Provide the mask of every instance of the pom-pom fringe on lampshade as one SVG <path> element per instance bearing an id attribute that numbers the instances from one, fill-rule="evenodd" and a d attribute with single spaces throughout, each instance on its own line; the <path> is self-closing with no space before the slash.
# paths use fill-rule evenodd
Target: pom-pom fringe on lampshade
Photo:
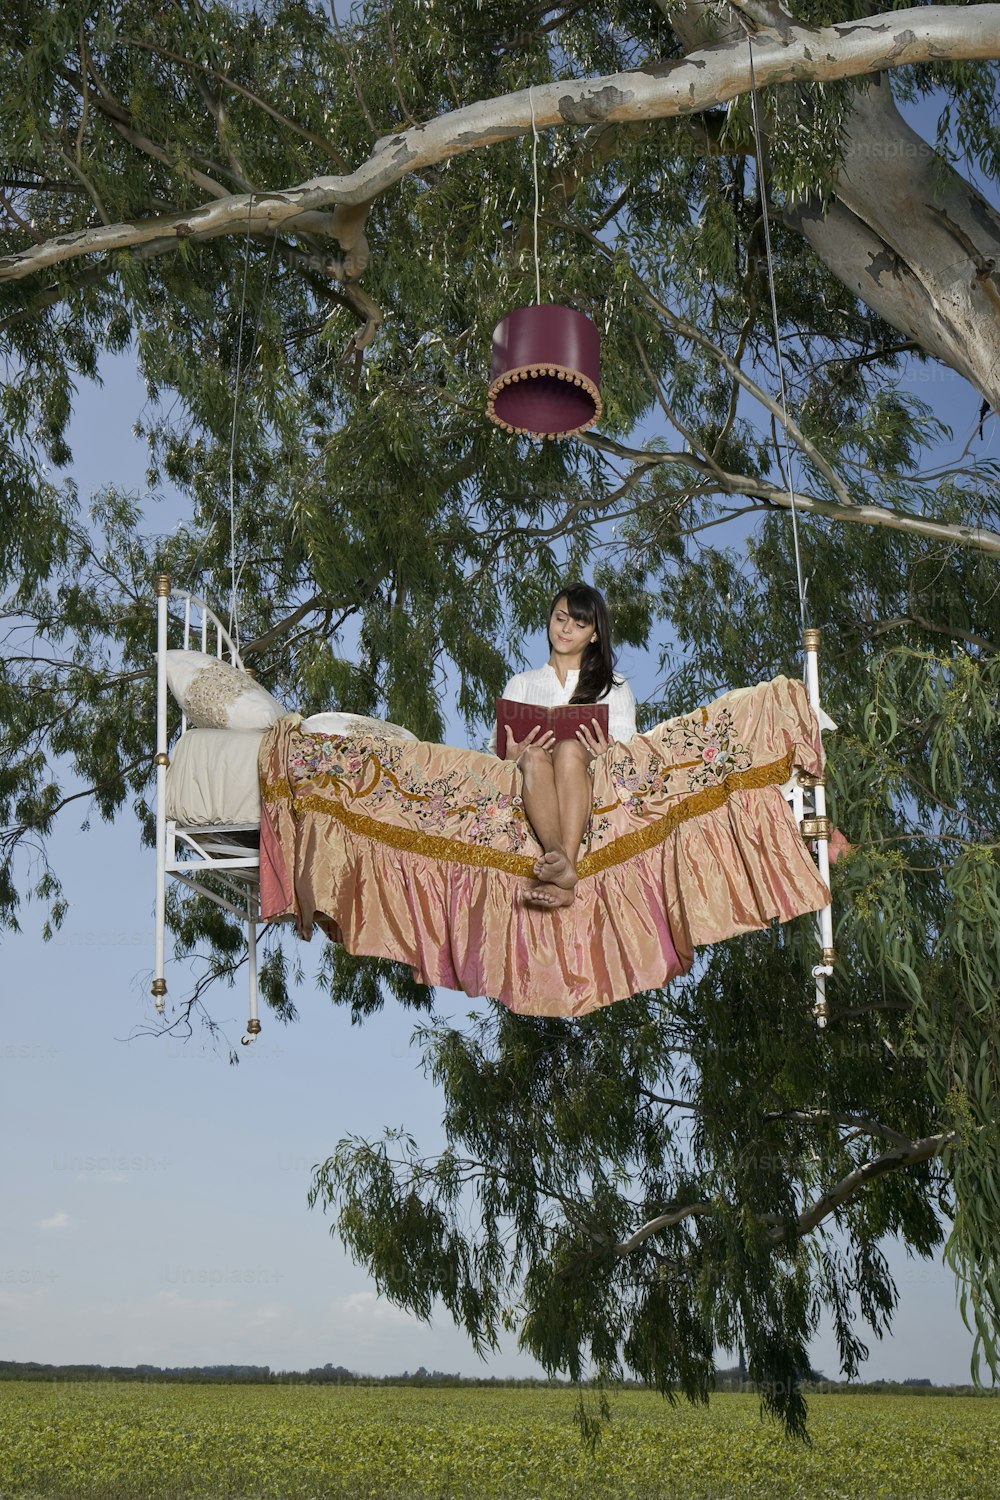
<path id="1" fill-rule="evenodd" d="M 499 322 L 493 336 L 491 372 L 486 415 L 504 430 L 546 438 L 571 436 L 583 432 L 599 420 L 603 409 L 599 389 L 600 336 L 593 322 L 581 312 L 562 305 L 534 305 L 513 310 Z"/>

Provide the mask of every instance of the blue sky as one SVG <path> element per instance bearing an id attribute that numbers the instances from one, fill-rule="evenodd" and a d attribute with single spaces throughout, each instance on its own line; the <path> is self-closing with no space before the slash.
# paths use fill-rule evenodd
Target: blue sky
<path id="1" fill-rule="evenodd" d="M 25 909 L 22 934 L 4 940 L 0 965 L 0 1100 L 6 1145 L 0 1167 L 5 1226 L 0 1252 L 0 1357 L 51 1362 L 186 1364 L 246 1363 L 293 1369 L 331 1362 L 374 1375 L 419 1367 L 514 1375 L 538 1368 L 511 1343 L 484 1366 L 446 1316 L 426 1327 L 378 1299 L 370 1282 L 329 1236 L 329 1222 L 305 1204 L 312 1168 L 346 1134 L 378 1135 L 386 1125 L 405 1125 L 426 1148 L 439 1140 L 439 1104 L 408 1043 L 412 1019 L 392 1002 L 360 1028 L 307 985 L 299 996 L 300 1021 L 284 1028 L 265 1014 L 263 1036 L 234 1069 L 202 1033 L 187 1041 L 132 1033 L 153 1017 L 147 989 L 152 956 L 153 861 L 127 811 L 111 826 L 68 815 L 51 847 L 72 906 L 55 940 L 42 943 L 40 911 Z M 871 1379 L 928 1376 L 942 1382 L 968 1380 L 971 1342 L 957 1310 L 953 1277 L 937 1262 L 914 1262 L 892 1245 L 885 1247 L 902 1297 L 891 1338 L 873 1347 L 865 1372 Z M 130 432 L 146 398 L 127 360 L 105 366 L 105 385 L 82 388 L 71 434 L 81 497 L 110 482 L 145 496 L 144 455 Z M 933 366 L 918 373 L 918 391 L 955 430 L 959 448 L 974 426 L 980 402 L 966 384 Z M 235 1043 L 246 1021 L 245 992 L 239 986 L 210 993 L 210 1011 Z M 655 680 L 655 658 L 632 651 L 622 660 L 640 695 Z M 825 1331 L 813 1346 L 813 1363 L 831 1376 L 839 1371 L 833 1338 Z M 178 516 L 176 500 L 149 507 L 153 528 L 168 530 Z M 180 995 L 192 976 L 174 964 L 170 972 L 171 996 Z M 442 995 L 441 1008 L 460 1016 L 472 1002 Z M 319 955 L 304 953 L 307 972 Z"/>
<path id="2" fill-rule="evenodd" d="M 81 830 L 82 813 L 63 822 L 52 850 L 72 903 L 62 930 L 47 944 L 39 938 L 40 912 L 25 910 L 23 933 L 4 942 L 0 1090 L 6 1122 L 0 1188 L 7 1223 L 0 1258 L 0 1321 L 3 1356 L 20 1360 L 171 1364 L 238 1362 L 295 1368 L 331 1362 L 375 1374 L 423 1366 L 472 1373 L 482 1367 L 467 1341 L 444 1316 L 428 1328 L 378 1299 L 366 1276 L 328 1235 L 329 1222 L 305 1205 L 312 1167 L 346 1134 L 376 1135 L 387 1125 L 406 1125 L 425 1146 L 439 1139 L 439 1105 L 409 1046 L 410 1018 L 393 1003 L 359 1027 L 321 995 L 302 990 L 299 1023 L 284 1028 L 265 1014 L 265 1031 L 237 1068 L 200 1032 L 188 1041 L 131 1034 L 153 1016 L 147 990 L 152 948 L 153 862 L 130 815 Z M 888 1248 L 902 1298 L 892 1338 L 874 1346 L 867 1370 L 872 1379 L 927 1375 L 944 1382 L 968 1379 L 970 1342 L 956 1309 L 953 1279 L 937 1262 L 915 1262 Z M 127 362 L 107 367 L 105 386 L 82 389 L 73 433 L 76 475 L 83 495 L 109 480 L 144 493 L 144 457 L 129 433 L 144 397 Z M 239 985 L 210 994 L 210 1011 L 234 1043 L 244 1028 L 246 997 Z M 497 1374 L 528 1372 L 536 1367 L 510 1343 L 485 1367 Z M 941 383 L 964 427 L 974 416 L 975 401 L 959 381 Z M 838 1369 L 833 1341 L 825 1334 L 814 1345 L 814 1363 L 830 1375 Z M 655 665 L 634 654 L 624 664 L 638 686 Z M 191 974 L 172 965 L 170 995 L 179 996 Z M 174 521 L 173 503 L 165 502 L 153 525 L 166 530 Z M 460 1016 L 472 1002 L 444 995 L 443 1008 Z M 307 971 L 319 954 L 306 952 Z"/>

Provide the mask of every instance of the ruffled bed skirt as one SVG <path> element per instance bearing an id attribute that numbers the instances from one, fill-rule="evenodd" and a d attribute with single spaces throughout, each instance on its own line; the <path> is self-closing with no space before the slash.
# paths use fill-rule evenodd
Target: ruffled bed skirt
<path id="1" fill-rule="evenodd" d="M 667 982 L 688 969 L 696 947 L 821 908 L 829 898 L 780 788 L 796 769 L 817 775 L 823 768 L 817 723 L 801 683 L 782 679 L 727 694 L 712 704 L 610 748 L 595 764 L 593 811 L 573 907 L 541 912 L 522 901 L 539 849 L 520 803 L 521 777 L 514 765 L 475 751 L 371 735 L 329 736 L 302 734 L 298 715 L 279 720 L 262 741 L 261 916 L 292 916 L 306 938 L 316 923 L 353 953 L 404 961 L 419 981 L 498 999 L 520 1014 L 576 1016 Z"/>

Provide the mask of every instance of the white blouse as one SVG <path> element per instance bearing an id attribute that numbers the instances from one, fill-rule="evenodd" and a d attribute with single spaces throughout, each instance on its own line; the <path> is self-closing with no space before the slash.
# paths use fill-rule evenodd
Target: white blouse
<path id="1" fill-rule="evenodd" d="M 568 670 L 565 683 L 560 682 L 557 672 L 549 663 L 541 668 L 516 674 L 507 683 L 502 696 L 511 700 L 543 707 L 554 707 L 568 704 L 576 690 L 579 670 Z M 609 692 L 595 701 L 608 704 L 609 718 L 608 738 L 613 742 L 631 740 L 637 733 L 634 696 L 628 682 L 623 679 L 615 683 Z M 494 724 L 490 748 L 496 752 L 496 728 Z"/>

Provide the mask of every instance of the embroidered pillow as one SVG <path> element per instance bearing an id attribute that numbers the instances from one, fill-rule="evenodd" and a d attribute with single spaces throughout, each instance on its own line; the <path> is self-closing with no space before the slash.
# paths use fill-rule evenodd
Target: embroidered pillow
<path id="1" fill-rule="evenodd" d="M 285 714 L 286 710 L 276 699 L 243 671 L 209 654 L 197 651 L 171 650 L 166 653 L 168 685 L 191 726 L 198 728 L 265 730 Z"/>
<path id="2" fill-rule="evenodd" d="M 301 729 L 307 733 L 330 735 L 366 734 L 381 735 L 385 737 L 415 741 L 417 737 L 407 729 L 394 723 L 365 716 L 339 712 L 322 712 L 301 720 Z"/>

